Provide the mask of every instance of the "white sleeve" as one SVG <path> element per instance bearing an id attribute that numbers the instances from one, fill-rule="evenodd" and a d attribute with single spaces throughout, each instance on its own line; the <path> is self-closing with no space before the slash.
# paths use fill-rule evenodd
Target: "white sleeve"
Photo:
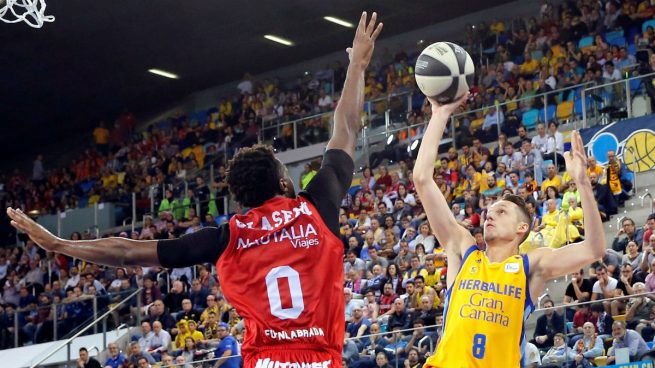
<path id="1" fill-rule="evenodd" d="M 600 285 L 598 281 L 596 281 L 593 286 L 592 289 L 592 291 L 593 293 L 602 294 L 602 289 L 601 291 Z"/>

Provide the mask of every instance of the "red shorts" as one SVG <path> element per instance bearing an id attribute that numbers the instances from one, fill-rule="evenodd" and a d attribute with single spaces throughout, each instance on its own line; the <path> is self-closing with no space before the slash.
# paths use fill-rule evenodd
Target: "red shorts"
<path id="1" fill-rule="evenodd" d="M 281 350 L 275 349 L 256 352 L 249 356 L 244 356 L 244 368 L 341 368 L 342 364 L 341 355 L 322 351 L 299 349 L 289 345 L 288 349 Z"/>

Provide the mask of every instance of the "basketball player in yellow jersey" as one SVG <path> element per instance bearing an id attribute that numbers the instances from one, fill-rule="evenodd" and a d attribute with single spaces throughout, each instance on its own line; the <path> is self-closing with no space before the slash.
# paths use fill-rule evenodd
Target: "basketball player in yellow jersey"
<path id="1" fill-rule="evenodd" d="M 424 135 L 413 173 L 414 183 L 437 239 L 444 247 L 448 258 L 447 291 L 445 300 L 444 323 L 441 341 L 434 356 L 430 357 L 425 364 L 425 368 L 474 368 L 478 367 L 509 368 L 520 368 L 524 341 L 524 321 L 533 310 L 536 297 L 542 293 L 546 281 L 568 274 L 604 256 L 606 244 L 601 219 L 586 170 L 586 159 L 580 134 L 575 131 L 572 136 L 572 150 L 565 154 L 567 171 L 580 188 L 586 240 L 557 249 L 539 248 L 524 256 L 518 255 L 518 246 L 528 237 L 531 220 L 524 201 L 516 195 L 507 195 L 489 207 L 483 227 L 486 249 L 479 249 L 474 238 L 467 229 L 458 225 L 445 199 L 433 180 L 434 163 L 443 132 L 451 114 L 465 101 L 465 96 L 455 103 L 440 106 L 432 99 L 432 115 Z"/>

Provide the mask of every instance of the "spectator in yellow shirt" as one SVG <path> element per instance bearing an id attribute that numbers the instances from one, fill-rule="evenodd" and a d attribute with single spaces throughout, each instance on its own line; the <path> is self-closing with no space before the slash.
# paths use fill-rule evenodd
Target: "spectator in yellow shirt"
<path id="1" fill-rule="evenodd" d="M 100 122 L 98 126 L 94 130 L 92 134 L 93 135 L 95 144 L 98 151 L 104 154 L 108 154 L 108 146 L 110 134 L 109 130 L 105 126 L 105 122 Z"/>
<path id="2" fill-rule="evenodd" d="M 191 335 L 188 329 L 188 321 L 186 320 L 180 320 L 177 324 L 178 333 L 175 339 L 174 344 L 174 349 L 176 350 L 180 350 L 184 348 L 185 346 L 185 341 L 186 337 L 190 337 Z"/>
<path id="3" fill-rule="evenodd" d="M 542 182 L 541 189 L 541 194 L 543 198 L 546 192 L 546 188 L 550 186 L 554 186 L 556 188 L 561 188 L 562 180 L 561 176 L 557 175 L 557 171 L 554 164 L 550 163 L 547 167 L 547 178 Z"/>
<path id="4" fill-rule="evenodd" d="M 524 52 L 524 62 L 520 65 L 519 70 L 521 75 L 527 77 L 532 77 L 538 69 L 540 65 L 539 61 L 533 59 L 530 52 Z"/>
<path id="5" fill-rule="evenodd" d="M 600 181 L 601 183 L 604 172 L 604 168 L 597 164 L 597 159 L 593 156 L 589 156 L 587 162 L 587 176 L 591 176 L 592 171 L 597 176 L 599 183 Z"/>
<path id="6" fill-rule="evenodd" d="M 466 173 L 467 175 L 466 180 L 466 184 L 467 188 L 476 192 L 480 190 L 481 184 L 483 180 L 482 174 L 476 171 L 472 164 L 466 168 Z"/>
<path id="7" fill-rule="evenodd" d="M 193 320 L 188 320 L 187 322 L 188 336 L 193 338 L 196 343 L 201 342 L 204 338 L 204 337 L 202 333 L 196 329 L 197 325 L 195 321 Z"/>

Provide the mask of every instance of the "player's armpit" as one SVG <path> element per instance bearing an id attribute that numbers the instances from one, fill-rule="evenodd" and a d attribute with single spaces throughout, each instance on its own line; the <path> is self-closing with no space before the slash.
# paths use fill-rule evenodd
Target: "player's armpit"
<path id="1" fill-rule="evenodd" d="M 449 207 L 445 199 L 434 182 L 431 177 L 426 181 L 417 182 L 415 174 L 415 185 L 426 213 L 430 225 L 438 241 L 444 248 L 450 261 L 454 255 L 460 258 L 470 246 L 476 243 L 474 238 L 467 229 L 458 224 Z"/>
<path id="2" fill-rule="evenodd" d="M 169 268 L 178 268 L 187 267 L 202 263 L 210 263 L 215 264 L 226 248 L 229 242 L 229 226 L 225 224 L 217 228 L 211 227 L 207 227 L 190 234 L 185 235 L 178 239 L 164 240 L 158 240 L 156 248 L 157 256 L 162 267 Z"/>
<path id="3" fill-rule="evenodd" d="M 549 248 L 540 248 L 528 253 L 530 265 L 530 274 L 549 280 L 566 275 L 587 266 L 600 258 L 595 251 L 587 241 L 584 241 L 576 243 L 570 244 L 557 249 Z"/>

